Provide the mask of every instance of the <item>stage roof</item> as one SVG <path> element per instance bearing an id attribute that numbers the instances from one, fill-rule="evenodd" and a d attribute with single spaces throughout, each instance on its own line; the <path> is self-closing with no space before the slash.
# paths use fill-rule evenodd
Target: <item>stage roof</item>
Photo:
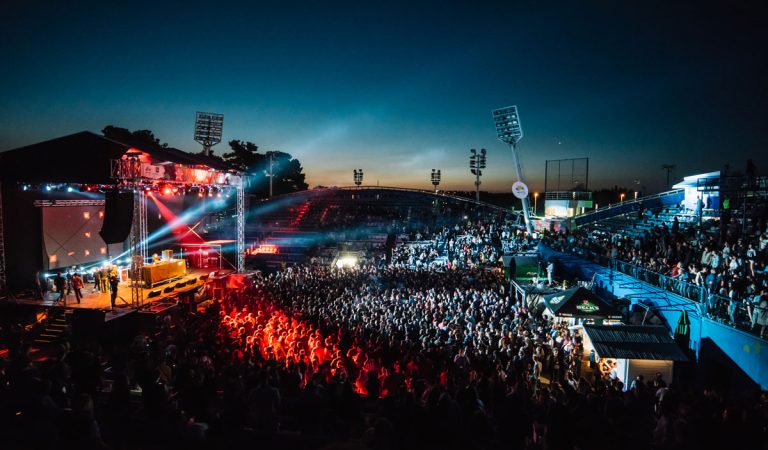
<path id="1" fill-rule="evenodd" d="M 641 359 L 656 360 L 687 361 L 688 359 L 664 326 L 628 326 L 624 325 L 610 326 L 601 326 L 585 325 L 584 330 L 594 347 L 597 354 L 602 358 Z"/>
<path id="2" fill-rule="evenodd" d="M 622 315 L 611 305 L 604 301 L 589 290 L 583 287 L 579 287 L 562 291 L 544 296 L 544 302 L 546 306 L 556 317 L 577 318 L 608 319 L 621 319 Z"/>
<path id="3" fill-rule="evenodd" d="M 15 182 L 42 183 L 110 184 L 115 182 L 110 176 L 110 160 L 120 159 L 129 148 L 136 148 L 148 154 L 155 163 L 171 163 L 187 165 L 203 165 L 215 170 L 226 171 L 232 169 L 227 164 L 214 158 L 188 153 L 174 148 L 148 149 L 112 140 L 96 133 L 84 131 L 77 133 L 14 149 L 0 153 L 0 180 Z"/>

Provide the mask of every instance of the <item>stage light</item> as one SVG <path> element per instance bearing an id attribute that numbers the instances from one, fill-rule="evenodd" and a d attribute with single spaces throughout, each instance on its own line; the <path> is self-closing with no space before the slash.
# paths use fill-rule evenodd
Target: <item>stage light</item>
<path id="1" fill-rule="evenodd" d="M 50 191 L 52 190 L 52 186 L 48 185 L 45 188 L 46 191 Z"/>
<path id="2" fill-rule="evenodd" d="M 162 194 L 165 195 L 170 195 L 172 192 L 171 188 L 169 186 L 165 186 L 162 191 Z"/>
<path id="3" fill-rule="evenodd" d="M 179 189 L 176 187 L 175 186 L 172 190 L 172 191 L 174 194 L 178 193 Z"/>
<path id="4" fill-rule="evenodd" d="M 217 193 L 217 197 L 220 198 L 222 197 L 222 195 L 221 191 L 218 191 Z"/>
<path id="5" fill-rule="evenodd" d="M 26 185 L 25 184 L 22 188 L 23 191 L 27 191 L 28 190 L 28 186 Z"/>
<path id="6" fill-rule="evenodd" d="M 208 195 L 209 197 L 213 197 L 213 189 L 209 189 Z"/>
<path id="7" fill-rule="evenodd" d="M 199 190 L 198 195 L 198 197 L 202 197 L 200 198 L 204 197 L 204 195 L 203 190 Z"/>
<path id="8" fill-rule="evenodd" d="M 70 193 L 74 191 L 75 190 L 71 187 L 67 187 L 67 192 Z"/>

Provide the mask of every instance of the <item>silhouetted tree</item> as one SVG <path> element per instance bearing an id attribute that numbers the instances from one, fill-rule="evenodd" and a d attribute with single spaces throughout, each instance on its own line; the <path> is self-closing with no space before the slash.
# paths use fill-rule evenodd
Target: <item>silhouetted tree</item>
<path id="1" fill-rule="evenodd" d="M 269 193 L 269 174 L 270 154 L 272 158 L 273 186 L 273 195 L 305 190 L 308 188 L 300 162 L 287 153 L 279 151 L 270 151 L 262 154 L 258 152 L 258 146 L 250 141 L 232 140 L 228 142 L 233 152 L 223 154 L 225 161 L 250 175 L 250 193 L 265 195 Z"/>
<path id="2" fill-rule="evenodd" d="M 258 146 L 251 142 L 245 142 L 238 140 L 232 140 L 228 143 L 233 152 L 230 153 L 224 153 L 223 157 L 226 162 L 240 170 L 246 172 L 253 172 L 263 156 L 265 155 L 258 154 Z"/>
<path id="3" fill-rule="evenodd" d="M 168 147 L 168 143 L 161 143 L 159 139 L 155 137 L 152 131 L 144 129 L 145 130 L 140 130 L 130 131 L 126 128 L 116 127 L 112 125 L 107 125 L 102 131 L 103 135 L 106 137 L 122 143 L 134 146 L 138 148 L 148 150 Z"/>

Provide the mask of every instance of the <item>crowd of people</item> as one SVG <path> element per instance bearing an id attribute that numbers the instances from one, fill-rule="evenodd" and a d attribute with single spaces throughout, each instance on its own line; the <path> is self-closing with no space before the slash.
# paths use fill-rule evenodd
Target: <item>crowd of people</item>
<path id="1" fill-rule="evenodd" d="M 382 255 L 371 254 L 356 268 L 336 268 L 316 262 L 238 278 L 242 283 L 203 309 L 182 308 L 158 317 L 155 326 L 125 341 L 73 335 L 57 352 L 31 353 L 29 342 L 21 330 L 0 330 L 10 344 L 5 358 L 0 359 L 0 428 L 6 448 L 222 448 L 247 445 L 265 448 L 425 449 L 466 448 L 576 449 L 601 447 L 675 449 L 716 446 L 763 449 L 768 441 L 768 393 L 756 391 L 729 398 L 724 385 L 699 391 L 684 380 L 623 380 L 610 362 L 585 355 L 581 332 L 514 300 L 498 260 L 505 246 L 526 250 L 538 244 L 500 217 L 483 219 L 465 219 L 454 225 L 409 231 L 406 242 L 395 249 L 389 264 Z M 648 254 L 648 259 L 696 257 L 685 231 L 661 228 L 638 246 L 624 238 L 607 237 L 614 259 Z M 573 233 L 547 236 L 551 246 L 602 245 L 604 236 Z M 753 268 L 764 267 L 765 249 L 761 247 Z M 430 264 L 443 255 L 450 264 Z M 729 245 L 729 256 L 740 251 Z"/>
<path id="2" fill-rule="evenodd" d="M 710 317 L 750 330 L 764 337 L 768 337 L 768 229 L 765 225 L 756 227 L 752 234 L 742 235 L 739 231 L 711 232 L 692 225 L 682 226 L 675 217 L 669 222 L 630 234 L 623 230 L 612 231 L 597 229 L 582 229 L 569 233 L 550 235 L 545 239 L 547 244 L 558 250 L 574 251 L 586 256 L 596 256 L 605 263 L 613 263 L 617 268 L 645 281 L 657 283 L 686 297 L 705 303 Z"/>
<path id="3" fill-rule="evenodd" d="M 396 247 L 391 258 L 395 265 L 413 268 L 429 267 L 442 259 L 444 263 L 440 264 L 450 269 L 481 267 L 500 267 L 502 254 L 518 254 L 535 251 L 538 240 L 524 233 L 518 224 L 501 212 L 494 215 L 488 215 L 478 220 L 472 220 L 465 217 L 451 225 L 438 227 L 431 233 L 429 227 L 411 233 L 404 241 L 408 244 Z"/>

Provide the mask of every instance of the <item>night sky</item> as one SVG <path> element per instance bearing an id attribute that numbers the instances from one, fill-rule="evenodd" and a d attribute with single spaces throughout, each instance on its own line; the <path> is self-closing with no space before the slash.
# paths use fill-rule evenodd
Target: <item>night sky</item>
<path id="1" fill-rule="evenodd" d="M 482 188 L 508 192 L 514 179 L 510 150 L 496 139 L 490 110 L 516 103 L 525 135 L 521 147 L 524 176 L 535 191 L 543 187 L 545 159 L 590 157 L 590 187 L 643 185 L 648 192 L 663 188 L 665 177 L 661 164 L 678 164 L 672 178 L 719 169 L 725 164 L 744 171 L 746 158 L 754 158 L 760 173 L 768 173 L 768 15 L 759 2 L 563 2 L 313 2 L 122 2 L 50 2 L 11 0 L 3 3 L 0 32 L 3 69 L 0 73 L 0 149 L 5 150 L 84 130 L 99 131 L 108 124 L 134 129 L 150 129 L 168 145 L 194 152 L 201 148 L 192 140 L 195 111 L 224 113 L 224 139 L 252 140 L 265 150 L 283 150 L 302 160 L 310 185 L 352 185 L 352 168 L 363 168 L 366 184 L 428 188 L 431 168 L 443 169 L 443 189 L 474 189 L 468 164 L 469 148 L 488 148 L 488 165 Z M 218 155 L 229 149 L 225 142 L 214 148 Z"/>

